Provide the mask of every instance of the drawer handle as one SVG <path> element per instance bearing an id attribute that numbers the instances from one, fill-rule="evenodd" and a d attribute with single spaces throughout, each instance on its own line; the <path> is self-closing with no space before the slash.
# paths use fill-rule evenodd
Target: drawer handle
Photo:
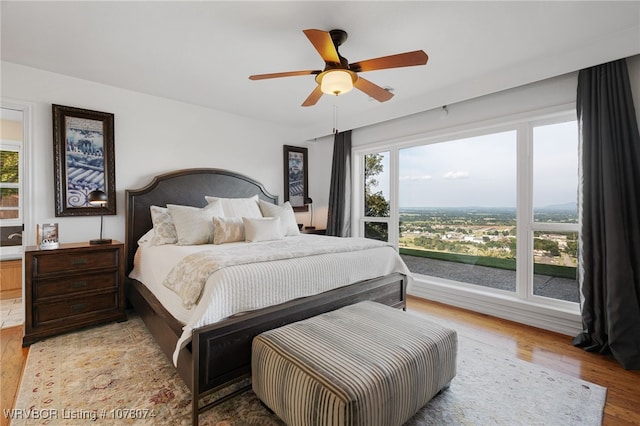
<path id="1" fill-rule="evenodd" d="M 73 282 L 71 285 L 72 288 L 76 289 L 83 288 L 87 286 L 87 281 L 81 281 L 77 282 Z"/>
<path id="2" fill-rule="evenodd" d="M 86 309 L 87 305 L 86 303 L 81 303 L 79 304 L 75 304 L 71 306 L 71 311 L 74 312 L 80 311 Z"/>
<path id="3" fill-rule="evenodd" d="M 82 265 L 87 264 L 87 259 L 85 258 L 75 258 L 77 259 L 72 259 L 71 262 L 72 265 Z"/>

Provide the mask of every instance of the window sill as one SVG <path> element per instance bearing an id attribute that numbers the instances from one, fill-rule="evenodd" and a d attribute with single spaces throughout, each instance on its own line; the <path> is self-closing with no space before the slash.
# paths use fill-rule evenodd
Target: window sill
<path id="1" fill-rule="evenodd" d="M 472 286 L 447 280 L 415 274 L 412 284 L 408 291 L 410 295 L 478 312 L 570 336 L 574 336 L 582 331 L 582 323 L 578 305 L 552 300 L 547 304 L 538 303 L 533 300 L 524 300 L 503 291 L 492 291 L 476 286 Z"/>

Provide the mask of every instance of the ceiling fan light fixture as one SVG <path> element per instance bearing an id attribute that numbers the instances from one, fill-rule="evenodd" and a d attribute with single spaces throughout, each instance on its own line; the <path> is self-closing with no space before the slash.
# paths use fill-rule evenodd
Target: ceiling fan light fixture
<path id="1" fill-rule="evenodd" d="M 317 77 L 320 84 L 321 91 L 326 94 L 337 96 L 348 92 L 353 89 L 353 84 L 357 76 L 354 72 L 341 69 L 334 69 L 323 72 Z"/>

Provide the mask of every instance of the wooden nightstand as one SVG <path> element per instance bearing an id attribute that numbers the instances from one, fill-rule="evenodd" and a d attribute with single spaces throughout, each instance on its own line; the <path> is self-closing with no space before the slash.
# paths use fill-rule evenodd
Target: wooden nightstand
<path id="1" fill-rule="evenodd" d="M 114 320 L 126 321 L 124 289 L 124 245 L 116 240 L 109 244 L 92 245 L 87 243 L 60 244 L 60 248 L 51 250 L 40 250 L 36 247 L 26 247 L 25 252 L 25 318 L 23 347 L 43 338 L 84 327 Z"/>

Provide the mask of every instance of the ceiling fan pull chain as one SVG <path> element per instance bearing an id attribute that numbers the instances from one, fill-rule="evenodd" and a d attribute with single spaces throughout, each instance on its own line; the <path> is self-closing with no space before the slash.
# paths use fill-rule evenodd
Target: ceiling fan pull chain
<path id="1" fill-rule="evenodd" d="M 333 106 L 333 134 L 337 134 L 338 133 L 337 118 L 337 106 L 335 103 Z"/>

